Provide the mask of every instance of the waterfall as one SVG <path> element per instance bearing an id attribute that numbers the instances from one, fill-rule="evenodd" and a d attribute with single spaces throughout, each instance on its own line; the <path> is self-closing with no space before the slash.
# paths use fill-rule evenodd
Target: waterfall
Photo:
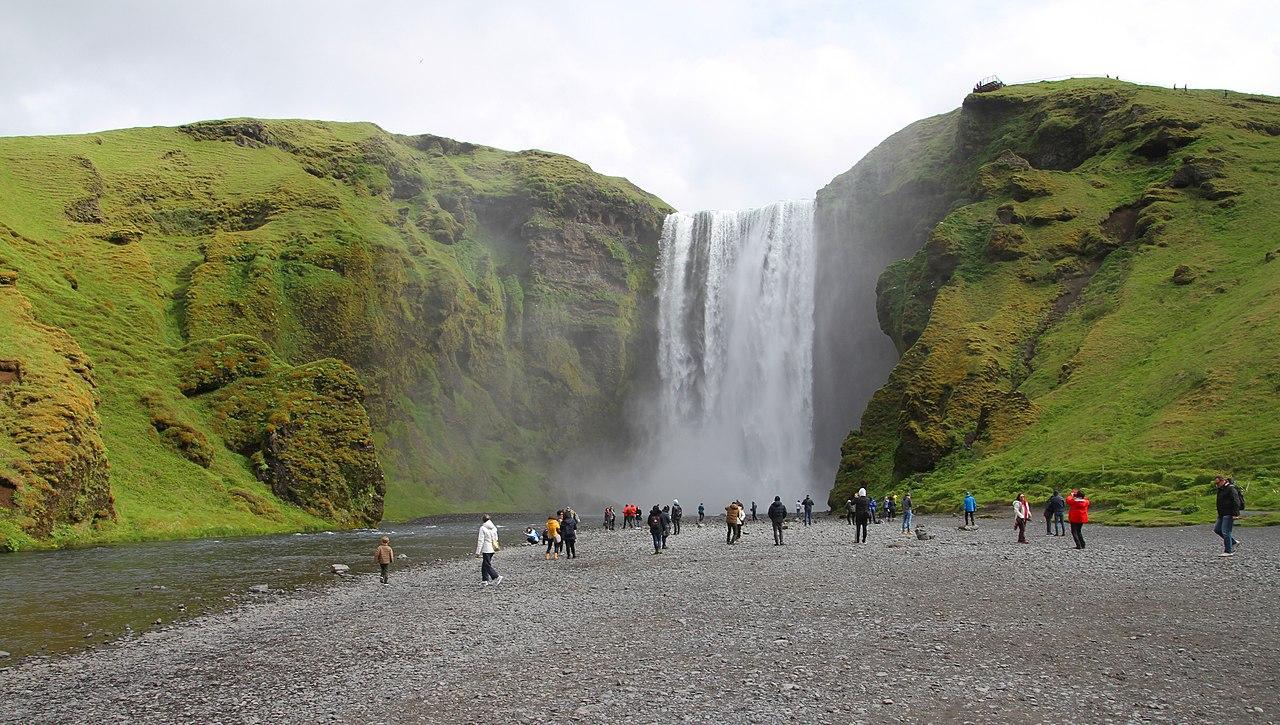
<path id="1" fill-rule="evenodd" d="M 813 449 L 814 201 L 794 201 L 743 211 L 709 211 L 673 214 L 666 218 L 660 244 L 658 335 L 659 408 L 650 426 L 650 475 L 661 489 L 705 496 L 714 513 L 730 497 L 752 498 L 765 507 L 776 492 L 787 501 L 811 493 L 823 501 L 826 487 L 817 491 L 811 466 Z"/>

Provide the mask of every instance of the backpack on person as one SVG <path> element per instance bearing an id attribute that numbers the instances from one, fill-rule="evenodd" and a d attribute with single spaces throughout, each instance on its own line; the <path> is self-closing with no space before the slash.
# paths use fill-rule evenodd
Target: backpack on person
<path id="1" fill-rule="evenodd" d="M 663 524 L 661 514 L 657 513 L 654 513 L 649 516 L 647 524 L 651 528 L 661 528 Z"/>
<path id="2" fill-rule="evenodd" d="M 1239 511 L 1243 512 L 1246 509 L 1244 495 L 1241 489 L 1236 484 L 1231 484 L 1231 488 L 1233 489 Z"/>

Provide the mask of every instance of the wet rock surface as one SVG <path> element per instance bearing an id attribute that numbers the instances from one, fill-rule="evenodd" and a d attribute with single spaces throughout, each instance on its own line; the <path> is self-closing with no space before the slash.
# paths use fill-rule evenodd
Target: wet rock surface
<path id="1" fill-rule="evenodd" d="M 898 522 L 872 525 L 867 545 L 852 544 L 852 528 L 834 519 L 787 530 L 787 546 L 773 547 L 767 523 L 748 524 L 739 545 L 724 546 L 721 526 L 687 527 L 662 555 L 652 555 L 647 530 L 603 532 L 584 521 L 573 561 L 544 562 L 541 547 L 520 547 L 516 520 L 495 562 L 505 582 L 483 588 L 473 559 L 393 569 L 391 586 L 379 586 L 376 576 L 354 576 L 322 591 L 274 597 L 81 654 L 0 669 L 0 722 L 606 722 L 1037 722 L 1273 722 L 1280 709 L 1280 637 L 1273 623 L 1280 586 L 1280 529 L 1236 529 L 1243 546 L 1234 559 L 1219 559 L 1220 545 L 1208 527 L 1162 530 L 1085 527 L 1089 548 L 1082 553 L 1032 527 L 1029 545 L 1018 546 L 1009 520 L 981 519 L 976 531 L 958 531 L 948 518 L 920 518 L 937 537 L 926 542 L 900 533 Z"/>

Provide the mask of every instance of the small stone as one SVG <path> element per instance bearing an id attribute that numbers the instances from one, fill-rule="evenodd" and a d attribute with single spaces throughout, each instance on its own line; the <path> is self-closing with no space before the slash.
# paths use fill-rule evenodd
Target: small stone
<path id="1" fill-rule="evenodd" d="M 0 659 L 6 659 L 11 657 L 11 653 L 7 651 L 0 650 Z"/>
<path id="2" fill-rule="evenodd" d="M 264 584 L 258 584 L 249 587 L 248 590 L 250 593 L 259 594 L 265 594 L 270 593 L 270 589 L 268 585 Z"/>
<path id="3" fill-rule="evenodd" d="M 331 564 L 331 573 L 338 575 L 342 575 L 348 573 L 351 568 L 347 565 L 339 563 Z"/>

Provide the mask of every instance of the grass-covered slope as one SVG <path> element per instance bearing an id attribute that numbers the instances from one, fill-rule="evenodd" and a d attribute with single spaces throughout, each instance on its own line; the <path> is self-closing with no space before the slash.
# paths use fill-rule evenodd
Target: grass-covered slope
<path id="1" fill-rule="evenodd" d="M 967 98 L 958 114 L 942 117 L 943 131 L 920 136 L 918 164 L 901 166 L 885 186 L 931 177 L 944 183 L 953 206 L 918 244 L 920 252 L 887 268 L 878 284 L 879 320 L 903 356 L 844 444 L 832 501 L 841 502 L 859 487 L 911 489 L 918 505 L 937 510 L 955 509 L 965 488 L 987 502 L 1004 505 L 1022 490 L 1041 500 L 1054 487 L 1084 486 L 1110 522 L 1200 522 L 1212 516 L 1210 476 L 1221 471 L 1243 480 L 1252 509 L 1280 509 L 1280 138 L 1280 99 L 1222 91 L 1176 91 L 1091 79 L 1011 87 Z"/>
<path id="2" fill-rule="evenodd" d="M 551 462 L 587 437 L 605 435 L 638 358 L 650 344 L 644 309 L 665 204 L 621 179 L 602 176 L 570 158 L 535 151 L 511 153 L 435 137 L 393 136 L 370 124 L 237 120 L 62 137 L 0 139 L 0 366 L 0 545 L 269 531 L 375 522 L 384 513 L 392 519 L 451 509 L 517 508 L 541 502 Z"/>

